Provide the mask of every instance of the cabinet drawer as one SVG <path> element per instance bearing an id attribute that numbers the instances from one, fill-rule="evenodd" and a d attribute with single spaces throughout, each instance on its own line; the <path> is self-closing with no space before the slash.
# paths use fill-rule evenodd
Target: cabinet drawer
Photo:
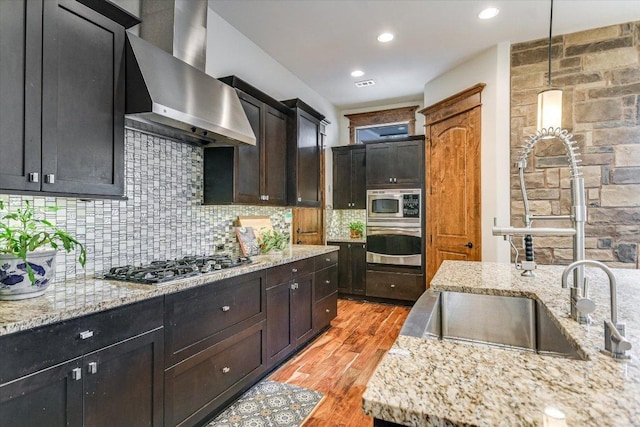
<path id="1" fill-rule="evenodd" d="M 308 259 L 299 260 L 294 262 L 271 268 L 272 269 L 267 270 L 267 288 L 271 287 L 290 280 L 294 278 L 303 276 L 312 273 L 314 270 L 314 258 L 306 258 Z"/>
<path id="2" fill-rule="evenodd" d="M 112 344 L 156 328 L 162 326 L 163 297 L 153 299 L 49 325 L 5 336 L 0 338 L 0 348 L 2 348 L 2 363 L 0 363 L 0 384 L 22 376 Z"/>
<path id="3" fill-rule="evenodd" d="M 165 358 L 168 366 L 213 344 L 227 338 L 236 332 L 265 318 L 264 300 L 265 296 L 264 278 L 261 272 L 236 277 L 167 296 L 165 308 Z"/>
<path id="4" fill-rule="evenodd" d="M 165 425 L 194 425 L 214 411 L 245 387 L 254 382 L 265 370 L 264 355 L 263 322 L 254 326 L 191 357 L 169 369 L 165 373 Z"/>
<path id="5" fill-rule="evenodd" d="M 368 270 L 366 273 L 366 296 L 403 300 L 416 301 L 425 290 L 425 287 L 423 275 L 419 275 L 374 271 Z"/>
<path id="6" fill-rule="evenodd" d="M 315 273 L 314 290 L 314 301 L 318 301 L 327 296 L 337 291 L 338 273 L 338 267 L 334 265 L 334 266 L 329 268 L 318 271 Z"/>
<path id="7" fill-rule="evenodd" d="M 319 270 L 324 269 L 337 264 L 338 262 L 338 251 L 331 252 L 322 255 L 314 257 L 315 263 L 315 271 Z"/>
<path id="8" fill-rule="evenodd" d="M 321 300 L 314 304 L 314 330 L 318 331 L 327 326 L 330 325 L 331 320 L 333 320 L 337 315 L 337 293 L 334 293 Z"/>

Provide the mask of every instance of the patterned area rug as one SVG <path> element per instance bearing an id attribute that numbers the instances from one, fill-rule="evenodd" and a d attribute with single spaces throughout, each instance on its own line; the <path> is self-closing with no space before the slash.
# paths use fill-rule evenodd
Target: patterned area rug
<path id="1" fill-rule="evenodd" d="M 301 387 L 268 380 L 263 380 L 245 393 L 239 399 L 207 425 L 207 427 L 299 427 L 312 412 L 324 397 L 323 393 Z"/>

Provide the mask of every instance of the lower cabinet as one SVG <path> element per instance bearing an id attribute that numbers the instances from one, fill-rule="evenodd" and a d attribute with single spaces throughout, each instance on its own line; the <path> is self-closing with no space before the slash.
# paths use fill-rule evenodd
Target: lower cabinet
<path id="1" fill-rule="evenodd" d="M 23 426 L 45 425 L 50 426 L 95 426 L 136 425 L 163 426 L 163 350 L 162 299 L 156 299 L 69 321 L 39 328 L 34 333 L 43 340 L 35 344 L 41 347 L 40 355 L 44 361 L 51 360 L 58 343 L 66 339 L 57 334 L 63 330 L 73 336 L 64 351 L 76 353 L 76 357 L 0 384 L 0 425 Z M 0 343 L 3 350 L 3 362 L 16 366 L 24 362 L 17 372 L 30 371 L 33 363 L 19 351 L 31 336 L 29 332 L 4 337 Z M 156 328 L 119 341 L 109 341 L 109 336 L 102 333 L 120 327 L 120 321 L 126 318 L 131 325 L 135 323 L 138 314 L 141 320 L 141 330 L 147 328 L 149 319 Z"/>
<path id="2" fill-rule="evenodd" d="M 367 270 L 366 275 L 366 295 L 372 297 L 410 301 L 416 301 L 426 289 L 423 274 L 414 274 L 371 270 Z"/>
<path id="3" fill-rule="evenodd" d="M 340 246 L 338 268 L 338 293 L 346 295 L 360 295 L 364 296 L 366 293 L 366 243 L 328 242 L 329 245 Z"/>

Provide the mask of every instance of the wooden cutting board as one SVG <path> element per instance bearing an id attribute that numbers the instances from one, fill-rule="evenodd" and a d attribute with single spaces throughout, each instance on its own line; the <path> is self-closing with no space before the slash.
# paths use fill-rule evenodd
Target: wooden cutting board
<path id="1" fill-rule="evenodd" d="M 252 227 L 255 235 L 258 239 L 264 231 L 268 231 L 273 230 L 273 226 L 269 216 L 238 216 L 238 225 L 242 227 Z"/>

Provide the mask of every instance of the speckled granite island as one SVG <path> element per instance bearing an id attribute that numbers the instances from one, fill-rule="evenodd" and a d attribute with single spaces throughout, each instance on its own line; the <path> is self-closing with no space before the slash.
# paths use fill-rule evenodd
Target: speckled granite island
<path id="1" fill-rule="evenodd" d="M 626 338 L 632 343 L 631 360 L 617 361 L 600 352 L 604 345 L 602 320 L 610 317 L 608 280 L 602 270 L 586 268 L 586 276 L 590 278 L 590 296 L 596 304 L 592 325 L 581 325 L 569 318 L 569 289 L 561 289 L 562 266 L 538 266 L 535 279 L 523 277 L 510 264 L 445 261 L 431 282 L 432 290 L 511 296 L 523 296 L 540 301 L 548 308 L 565 335 L 579 347 L 589 360 L 573 360 L 528 352 L 401 335 L 379 365 L 369 382 L 363 397 L 363 412 L 378 419 L 409 426 L 544 426 L 544 409 L 551 406 L 563 411 L 567 419 L 552 425 L 581 426 L 640 426 L 640 270 L 613 269 L 618 283 L 618 320 L 626 323 Z"/>
<path id="2" fill-rule="evenodd" d="M 155 285 L 139 284 L 91 278 L 79 279 L 52 285 L 43 296 L 20 301 L 0 301 L 0 336 L 81 316 L 172 293 L 213 282 L 256 271 L 262 270 L 302 259 L 308 258 L 339 250 L 334 246 L 293 245 L 281 253 L 255 256 L 252 264 Z"/>

